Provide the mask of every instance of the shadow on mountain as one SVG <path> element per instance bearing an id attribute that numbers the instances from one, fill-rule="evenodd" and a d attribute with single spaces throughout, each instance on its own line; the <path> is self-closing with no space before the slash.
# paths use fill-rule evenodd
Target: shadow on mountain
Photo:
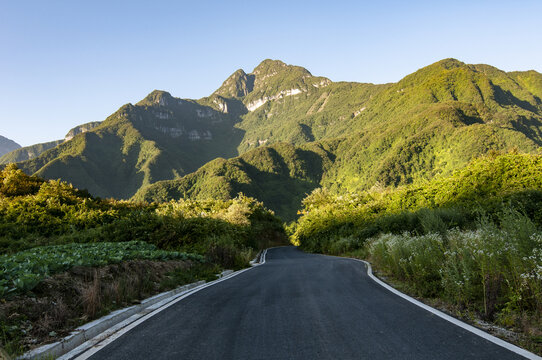
<path id="1" fill-rule="evenodd" d="M 513 128 L 523 134 L 530 139 L 540 147 L 542 144 L 542 133 L 540 129 L 542 129 L 542 123 L 540 120 L 533 117 L 528 118 L 524 116 L 519 116 L 517 120 L 512 122 Z"/>
<path id="2" fill-rule="evenodd" d="M 290 177 L 287 173 L 276 173 L 262 172 L 254 166 L 249 164 L 245 164 L 246 171 L 252 180 L 251 184 L 235 184 L 234 189 L 247 195 L 255 198 L 265 203 L 266 207 L 272 210 L 284 221 L 291 221 L 296 219 L 297 210 L 301 207 L 301 201 L 311 192 L 316 188 L 320 186 L 317 182 L 309 180 Z"/>
<path id="3" fill-rule="evenodd" d="M 515 96 L 508 90 L 504 90 L 499 86 L 494 85 L 495 98 L 501 105 L 514 105 L 534 113 L 537 113 L 539 109 L 538 109 L 533 105 L 527 101 L 521 100 Z"/>

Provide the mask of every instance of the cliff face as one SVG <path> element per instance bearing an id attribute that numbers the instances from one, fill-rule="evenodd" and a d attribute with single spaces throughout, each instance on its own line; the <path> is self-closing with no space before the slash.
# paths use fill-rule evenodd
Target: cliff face
<path id="1" fill-rule="evenodd" d="M 77 135 L 91 130 L 95 128 L 101 124 L 100 120 L 95 122 L 91 122 L 80 125 L 73 128 L 66 134 L 64 140 L 67 141 L 71 140 L 71 139 Z"/>

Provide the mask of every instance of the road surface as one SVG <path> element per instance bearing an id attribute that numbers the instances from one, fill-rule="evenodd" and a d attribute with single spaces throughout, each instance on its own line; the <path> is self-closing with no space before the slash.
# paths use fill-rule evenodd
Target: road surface
<path id="1" fill-rule="evenodd" d="M 524 358 L 448 322 L 416 306 L 383 288 L 368 277 L 364 264 L 351 260 L 303 253 L 292 246 L 268 250 L 266 263 L 230 279 L 204 289 L 182 300 L 134 328 L 91 356 L 91 360 L 120 359 L 133 360 L 146 359 L 327 359 L 520 359 Z"/>

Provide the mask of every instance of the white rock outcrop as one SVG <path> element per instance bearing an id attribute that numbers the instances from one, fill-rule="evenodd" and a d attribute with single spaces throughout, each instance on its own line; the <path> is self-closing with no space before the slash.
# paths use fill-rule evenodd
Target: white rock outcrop
<path id="1" fill-rule="evenodd" d="M 228 109 L 227 104 L 225 101 L 222 101 L 218 99 L 214 99 L 213 101 L 218 107 L 219 111 L 223 112 L 224 113 L 228 113 Z"/>
<path id="2" fill-rule="evenodd" d="M 188 136 L 189 140 L 194 141 L 200 140 L 202 138 L 197 130 L 191 130 L 188 134 Z"/>
<path id="3" fill-rule="evenodd" d="M 161 112 L 155 113 L 155 116 L 160 119 L 168 119 L 170 118 L 170 114 L 168 112 L 164 112 L 160 111 Z"/>
<path id="4" fill-rule="evenodd" d="M 297 88 L 293 89 L 287 90 L 285 90 L 276 95 L 262 98 L 252 102 L 246 105 L 247 110 L 249 111 L 253 111 L 265 104 L 266 102 L 276 100 L 285 97 L 289 96 L 296 95 L 302 92 L 302 90 Z"/>
<path id="5" fill-rule="evenodd" d="M 327 86 L 331 84 L 331 81 L 328 79 L 323 79 L 318 83 L 314 83 L 313 86 L 317 88 L 323 87 Z"/>

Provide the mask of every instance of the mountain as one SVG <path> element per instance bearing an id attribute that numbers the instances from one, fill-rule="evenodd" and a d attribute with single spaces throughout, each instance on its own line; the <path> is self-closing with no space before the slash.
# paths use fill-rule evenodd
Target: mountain
<path id="1" fill-rule="evenodd" d="M 205 163 L 219 156 L 237 156 L 234 143 L 243 135 L 233 127 L 234 121 L 230 115 L 192 100 L 174 99 L 169 93 L 162 91 L 153 91 L 144 99 L 135 105 L 129 104 L 123 106 L 99 125 L 89 131 L 77 134 L 71 139 L 33 159 L 19 163 L 20 168 L 28 173 L 34 173 L 47 178 L 61 178 L 80 188 L 85 188 L 95 195 L 105 197 L 129 198 L 142 186 L 156 181 L 175 178 L 192 172 Z"/>
<path id="2" fill-rule="evenodd" d="M 55 141 L 47 142 L 19 148 L 8 153 L 0 157 L 0 165 L 2 164 L 15 163 L 31 159 L 36 157 L 48 150 L 55 147 L 63 142 L 63 140 L 57 140 Z"/>
<path id="3" fill-rule="evenodd" d="M 230 159 L 218 158 L 206 164 L 195 172 L 176 180 L 161 181 L 141 189 L 134 195 L 134 200 L 145 201 L 156 201 L 161 202 L 180 198 L 205 199 L 213 198 L 230 199 L 235 197 L 240 192 L 264 202 L 269 207 L 273 209 L 286 220 L 292 220 L 303 198 L 319 185 L 326 170 L 330 168 L 333 162 L 333 157 L 326 149 L 315 143 L 308 144 L 297 147 L 287 143 L 279 143 L 263 147 L 249 151 L 238 157 Z"/>
<path id="4" fill-rule="evenodd" d="M 530 88 L 517 81 L 522 75 L 518 73 L 509 74 L 488 65 L 468 65 L 453 59 L 446 59 L 419 70 L 374 96 L 360 115 L 351 119 L 348 126 L 357 131 L 356 135 L 346 137 L 337 145 L 337 165 L 329 174 L 326 186 L 355 191 L 368 188 L 374 185 L 395 186 L 433 177 L 439 174 L 448 175 L 455 169 L 465 166 L 471 159 L 486 153 L 490 150 L 503 150 L 514 148 L 527 153 L 538 152 L 542 143 L 542 103 L 536 83 Z M 540 80 L 542 75 L 538 73 L 531 73 L 533 78 Z"/>
<path id="5" fill-rule="evenodd" d="M 314 76 L 306 69 L 274 60 L 265 60 L 250 73 L 237 69 L 211 96 L 196 100 L 174 98 L 165 91 L 155 90 L 139 103 L 125 105 L 95 128 L 68 141 L 34 159 L 18 164 L 23 170 L 48 178 L 61 178 L 100 196 L 128 198 L 137 193 L 136 198 L 160 201 L 178 197 L 232 197 L 239 191 L 263 200 L 285 218 L 292 219 L 304 194 L 315 187 L 324 186 L 335 192 L 352 191 L 414 183 L 450 174 L 473 159 L 492 150 L 516 148 L 519 152 L 538 153 L 542 142 L 542 74 L 534 71 L 508 73 L 487 65 L 469 65 L 454 59 L 445 59 L 414 72 L 396 83 L 379 85 L 348 82 L 333 82 L 324 77 Z"/>
<path id="6" fill-rule="evenodd" d="M 165 91 L 155 90 L 135 105 L 126 104 L 95 128 L 68 141 L 33 159 L 18 164 L 24 171 L 48 178 L 61 178 L 102 197 L 130 198 L 140 187 L 162 180 L 178 178 L 193 172 L 206 163 L 218 157 L 231 158 L 247 150 L 270 142 L 293 141 L 292 133 L 288 128 L 282 136 L 268 136 L 268 125 L 262 124 L 240 126 L 245 121 L 258 121 L 270 103 L 276 103 L 283 107 L 284 98 L 299 97 L 303 99 L 309 96 L 320 98 L 319 87 L 331 83 L 328 79 L 313 76 L 303 68 L 287 65 L 279 61 L 265 60 L 250 75 L 238 70 L 215 92 L 208 97 L 197 100 L 175 98 Z M 286 118 L 301 137 L 296 143 L 302 143 L 314 138 L 303 124 L 297 124 L 294 119 Z M 254 138 L 244 142 L 246 128 L 250 128 Z"/>
<path id="7" fill-rule="evenodd" d="M 324 77 L 313 76 L 309 71 L 301 67 L 288 65 L 276 60 L 265 60 L 248 75 L 242 70 L 238 70 L 224 82 L 212 96 L 220 96 L 230 101 L 241 102 L 243 111 L 236 127 L 244 131 L 244 136 L 237 149 L 239 153 L 261 146 L 277 142 L 285 142 L 300 144 L 341 135 L 349 131 L 347 120 L 354 116 L 366 103 L 370 98 L 389 86 L 369 84 L 340 82 L 335 83 Z"/>
<path id="8" fill-rule="evenodd" d="M 67 134 L 65 135 L 64 140 L 64 141 L 68 141 L 74 138 L 76 135 L 87 132 L 99 126 L 102 123 L 99 121 L 93 121 L 95 122 L 91 122 L 79 125 L 69 130 Z"/>
<path id="9" fill-rule="evenodd" d="M 7 138 L 0 135 L 0 156 L 1 156 L 12 151 L 21 147 L 20 145 L 13 141 Z"/>
<path id="10" fill-rule="evenodd" d="M 282 137 L 281 134 L 295 134 L 296 126 L 304 126 L 308 133 L 318 135 L 308 140 L 312 148 L 326 149 L 325 157 L 315 154 L 326 166 L 314 166 L 310 169 L 318 173 L 303 190 L 287 185 L 281 191 L 266 185 L 262 195 L 262 176 L 232 165 L 248 157 L 259 158 L 258 150 L 249 151 L 238 158 L 204 167 L 197 172 L 178 180 L 144 187 L 135 198 L 160 201 L 182 196 L 195 197 L 231 197 L 238 190 L 261 199 L 285 219 L 292 219 L 300 205 L 300 192 L 323 185 L 334 192 L 355 191 L 414 183 L 451 174 L 454 170 L 466 166 L 471 160 L 492 150 L 505 150 L 513 148 L 526 153 L 539 153 L 541 143 L 542 102 L 540 97 L 542 75 L 534 71 L 508 73 L 486 65 L 468 65 L 454 59 L 446 59 L 421 69 L 396 83 L 378 86 L 345 83 L 341 84 L 329 83 L 323 88 L 338 97 L 331 103 L 332 95 L 316 101 L 305 93 L 296 98 L 272 101 L 245 115 L 238 127 L 247 129 L 246 134 L 269 132 L 268 144 L 282 139 L 297 144 L 304 142 Z M 231 171 L 208 171 L 218 164 Z M 281 171 L 293 180 L 297 180 L 296 172 Z M 277 191 L 287 192 L 292 188 L 292 193 L 287 196 L 275 196 Z M 315 118 L 315 109 L 323 106 L 325 111 L 317 112 L 321 117 Z M 216 182 L 222 183 L 220 187 L 204 186 Z M 295 150 L 311 151 L 304 145 Z M 236 90 L 227 82 L 224 88 Z M 300 161 L 296 167 L 304 168 Z M 244 179 L 240 187 L 238 178 Z M 249 147 L 241 145 L 241 150 Z"/>
<path id="11" fill-rule="evenodd" d="M 68 132 L 63 140 L 57 140 L 49 142 L 32 145 L 14 150 L 0 157 L 0 165 L 4 164 L 21 162 L 27 160 L 32 159 L 40 155 L 44 152 L 64 142 L 72 139 L 75 135 L 89 131 L 98 126 L 101 122 L 92 122 L 80 125 L 73 128 Z"/>

